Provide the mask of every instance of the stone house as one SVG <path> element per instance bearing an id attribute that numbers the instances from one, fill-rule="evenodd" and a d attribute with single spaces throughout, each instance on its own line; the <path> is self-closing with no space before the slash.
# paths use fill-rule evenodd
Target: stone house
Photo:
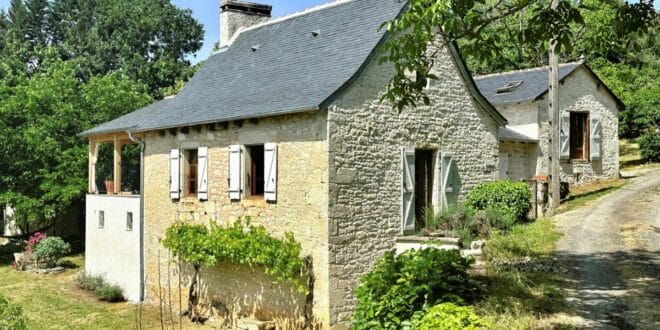
<path id="1" fill-rule="evenodd" d="M 507 121 L 479 92 L 455 45 L 435 45 L 441 49 L 432 72 L 440 78 L 426 87 L 432 105 L 398 111 L 380 100 L 394 71 L 393 64 L 378 64 L 379 46 L 388 37 L 379 24 L 399 16 L 405 5 L 397 0 L 341 0 L 277 19 L 270 19 L 270 6 L 232 1 L 221 2 L 222 35 L 221 49 L 211 56 L 178 94 L 82 133 L 89 141 L 89 193 L 87 197 L 86 270 L 121 285 L 131 300 L 157 301 L 170 276 L 178 276 L 159 240 L 174 222 L 207 223 L 211 220 L 226 225 L 243 216 L 251 216 L 253 223 L 264 225 L 275 237 L 290 231 L 314 263 L 313 314 L 320 328 L 348 329 L 355 304 L 354 291 L 361 277 L 384 252 L 396 247 L 397 240 L 416 233 L 422 227 L 421 216 L 423 209 L 452 204 L 478 183 L 498 179 L 499 150 L 498 131 Z M 301 315 L 306 299 L 284 284 L 275 285 L 258 270 L 231 265 L 201 271 L 204 296 L 215 306 L 237 317 L 248 315 L 269 319 L 296 320 Z M 141 145 L 141 187 L 137 193 L 121 193 L 121 147 L 132 142 Z M 100 194 L 95 180 L 99 146 L 105 143 L 114 145 L 114 195 Z"/>
<path id="2" fill-rule="evenodd" d="M 618 112 L 625 106 L 584 62 L 574 62 L 560 65 L 559 72 L 560 86 L 559 93 L 560 109 L 561 180 L 572 184 L 619 177 L 618 124 Z M 499 131 L 500 147 L 500 177 L 515 180 L 528 180 L 538 176 L 544 177 L 549 175 L 548 158 L 547 154 L 550 136 L 548 128 L 548 67 L 541 67 L 525 70 L 474 77 L 480 92 L 507 118 L 509 124 Z"/>

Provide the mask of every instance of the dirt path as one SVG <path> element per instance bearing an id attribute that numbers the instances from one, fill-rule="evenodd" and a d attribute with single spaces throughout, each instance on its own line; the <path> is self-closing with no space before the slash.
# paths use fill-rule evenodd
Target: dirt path
<path id="1" fill-rule="evenodd" d="M 564 235 L 558 244 L 557 252 L 559 260 L 565 266 L 573 284 L 571 288 L 567 288 L 569 299 L 574 306 L 577 317 L 576 325 L 591 328 L 648 329 L 660 329 L 660 170 L 654 170 L 632 179 L 629 185 L 594 202 L 580 209 L 556 216 L 555 219 L 559 229 Z"/>

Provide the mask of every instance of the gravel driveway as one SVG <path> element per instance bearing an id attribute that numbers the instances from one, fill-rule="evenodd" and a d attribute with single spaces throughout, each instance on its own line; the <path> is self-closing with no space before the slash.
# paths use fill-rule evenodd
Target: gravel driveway
<path id="1" fill-rule="evenodd" d="M 569 301 L 574 305 L 574 312 L 578 315 L 576 325 L 591 328 L 650 329 L 660 329 L 660 170 L 652 170 L 632 179 L 627 186 L 577 210 L 558 215 L 554 217 L 559 230 L 564 234 L 557 247 L 557 256 L 567 270 L 568 275 L 573 281 L 572 287 L 567 289 Z"/>

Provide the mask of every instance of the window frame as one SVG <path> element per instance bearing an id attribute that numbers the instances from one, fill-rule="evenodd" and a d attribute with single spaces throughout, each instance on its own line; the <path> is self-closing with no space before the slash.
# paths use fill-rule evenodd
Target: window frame
<path id="1" fill-rule="evenodd" d="M 98 213 L 97 225 L 98 229 L 104 229 L 105 225 L 105 211 L 103 210 L 99 210 Z"/>
<path id="2" fill-rule="evenodd" d="M 198 179 L 199 173 L 198 152 L 198 148 L 191 148 L 189 149 L 183 149 L 183 170 L 181 171 L 183 186 L 182 192 L 184 197 L 196 197 L 198 194 Z M 190 173 L 193 168 L 194 170 L 194 175 Z"/>
<path id="3" fill-rule="evenodd" d="M 572 161 L 590 161 L 590 117 L 591 117 L 589 112 L 585 112 L 571 111 L 569 120 L 569 159 Z M 579 148 L 577 144 L 581 144 L 581 151 L 578 152 Z M 579 125 L 582 128 L 580 132 Z"/>
<path id="4" fill-rule="evenodd" d="M 133 212 L 130 212 L 130 211 L 126 213 L 126 231 L 133 231 L 134 229 L 134 216 Z"/>
<path id="5" fill-rule="evenodd" d="M 252 144 L 250 145 L 244 145 L 245 154 L 244 167 L 244 190 L 245 198 L 252 199 L 261 199 L 265 198 L 265 152 L 265 144 Z M 257 180 L 253 180 L 256 176 Z"/>

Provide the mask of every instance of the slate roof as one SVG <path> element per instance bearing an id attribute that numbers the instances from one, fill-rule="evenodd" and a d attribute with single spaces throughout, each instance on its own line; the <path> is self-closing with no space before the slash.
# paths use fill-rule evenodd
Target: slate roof
<path id="1" fill-rule="evenodd" d="M 81 133 L 83 136 L 122 131 L 136 132 L 196 125 L 322 109 L 332 97 L 356 76 L 372 56 L 376 47 L 384 38 L 385 32 L 379 28 L 383 22 L 396 18 L 407 4 L 398 0 L 340 0 L 305 12 L 270 21 L 247 29 L 238 34 L 230 45 L 207 59 L 200 69 L 174 98 L 163 100 L 139 110 Z M 455 45 L 451 45 L 451 50 L 465 80 L 476 101 L 502 125 L 507 121 L 479 92 Z"/>
<path id="2" fill-rule="evenodd" d="M 549 78 L 548 67 L 539 67 L 534 69 L 509 72 L 491 75 L 474 77 L 476 84 L 483 95 L 494 105 L 499 105 L 511 103 L 533 101 L 548 91 Z M 574 62 L 560 65 L 559 72 L 559 81 L 564 79 L 582 64 L 582 62 Z M 522 84 L 516 88 L 511 92 L 498 94 L 497 90 L 514 81 L 522 81 Z"/>
<path id="3" fill-rule="evenodd" d="M 537 123 L 528 124 L 513 126 L 500 127 L 498 131 L 498 137 L 500 141 L 534 142 L 539 142 L 539 127 Z"/>

